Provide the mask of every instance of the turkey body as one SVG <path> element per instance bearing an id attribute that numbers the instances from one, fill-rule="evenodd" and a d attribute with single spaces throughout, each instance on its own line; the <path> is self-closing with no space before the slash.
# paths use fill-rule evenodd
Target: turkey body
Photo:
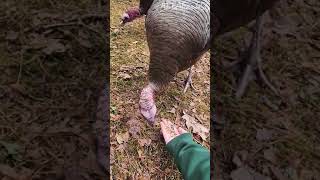
<path id="1" fill-rule="evenodd" d="M 262 14 L 269 9 L 273 7 L 273 6 L 278 0 L 236 0 L 238 1 L 230 0 L 216 0 L 214 5 L 215 7 L 214 9 L 213 16 L 218 19 L 219 23 L 213 23 L 212 25 L 218 29 L 216 36 L 231 31 L 247 24 L 251 21 L 255 19 L 257 16 Z"/>
<path id="2" fill-rule="evenodd" d="M 156 108 L 154 100 L 154 94 L 167 86 L 173 79 L 178 72 L 188 69 L 198 61 L 205 52 L 209 50 L 212 45 L 212 41 L 218 36 L 227 32 L 245 25 L 272 7 L 275 2 L 280 0 L 216 0 L 214 5 L 214 11 L 210 12 L 210 0 L 148 0 L 140 0 L 140 15 L 146 14 L 146 18 L 145 23 L 147 38 L 150 53 L 149 74 L 149 83 L 142 91 L 140 97 L 140 112 L 148 121 L 153 123 L 155 120 Z"/>
<path id="3" fill-rule="evenodd" d="M 261 14 L 272 7 L 278 0 L 216 0 L 214 6 L 214 10 L 210 17 L 210 0 L 204 0 L 195 1 L 191 0 L 160 0 L 156 1 L 152 0 L 140 0 L 140 7 L 142 14 L 147 14 L 145 23 L 148 43 L 150 54 L 149 79 L 161 88 L 173 79 L 176 73 L 189 68 L 198 61 L 203 53 L 210 49 L 212 41 L 211 40 L 227 32 L 231 31 L 247 24 Z M 210 37 L 210 27 L 213 33 Z M 210 18 L 213 22 L 210 25 Z"/>
<path id="4" fill-rule="evenodd" d="M 153 2 L 147 13 L 145 24 L 148 44 L 150 52 L 149 77 L 149 81 L 155 84 L 159 88 L 165 87 L 174 77 L 179 72 L 185 70 L 190 67 L 209 49 L 210 29 L 210 0 L 197 0 L 199 1 L 189 0 L 180 1 L 174 0 L 159 0 Z"/>

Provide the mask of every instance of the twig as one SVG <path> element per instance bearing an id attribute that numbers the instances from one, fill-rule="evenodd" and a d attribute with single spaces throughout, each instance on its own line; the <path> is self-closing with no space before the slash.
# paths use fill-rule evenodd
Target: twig
<path id="1" fill-rule="evenodd" d="M 47 71 L 43 65 L 42 60 L 41 62 L 40 58 L 37 59 L 40 67 L 47 76 L 51 76 L 48 71 Z"/>
<path id="2" fill-rule="evenodd" d="M 17 79 L 16 84 L 20 84 L 21 76 L 22 76 L 23 62 L 23 57 L 25 50 L 26 49 L 21 49 L 20 52 L 20 56 L 19 69 L 19 73 Z"/>

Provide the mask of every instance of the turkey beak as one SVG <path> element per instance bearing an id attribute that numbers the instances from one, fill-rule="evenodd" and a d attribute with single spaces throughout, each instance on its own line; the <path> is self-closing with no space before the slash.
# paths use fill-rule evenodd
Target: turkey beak
<path id="1" fill-rule="evenodd" d="M 119 26 L 120 24 L 120 26 L 124 26 L 125 23 L 123 18 L 120 18 Z"/>
<path id="2" fill-rule="evenodd" d="M 125 24 L 123 20 L 121 20 L 119 24 L 120 26 L 124 26 L 124 24 Z"/>

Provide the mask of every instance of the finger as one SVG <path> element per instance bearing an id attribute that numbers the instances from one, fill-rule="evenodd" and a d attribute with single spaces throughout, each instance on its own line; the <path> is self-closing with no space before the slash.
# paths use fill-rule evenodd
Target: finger
<path id="1" fill-rule="evenodd" d="M 167 130 L 166 129 L 165 123 L 161 121 L 160 124 L 162 134 L 165 135 Z"/>
<path id="2" fill-rule="evenodd" d="M 161 121 L 166 122 L 167 120 L 168 119 L 162 118 L 161 117 Z"/>
<path id="3" fill-rule="evenodd" d="M 161 120 L 160 125 L 162 134 L 164 138 L 165 142 L 167 142 L 168 136 L 168 134 L 166 126 L 164 122 L 162 121 Z"/>
<path id="4" fill-rule="evenodd" d="M 168 124 L 168 120 L 167 119 L 163 119 L 164 124 L 167 126 Z"/>
<path id="5" fill-rule="evenodd" d="M 172 131 L 175 135 L 179 135 L 180 134 L 178 130 L 176 125 L 170 121 L 168 121 L 168 127 L 169 125 Z"/>
<path id="6" fill-rule="evenodd" d="M 176 125 L 174 125 L 175 134 L 178 135 L 180 134 Z"/>
<path id="7" fill-rule="evenodd" d="M 166 119 L 162 118 L 161 117 L 161 121 L 163 125 L 166 125 Z"/>
<path id="8" fill-rule="evenodd" d="M 187 133 L 189 132 L 184 129 L 180 127 L 178 128 L 179 134 Z"/>

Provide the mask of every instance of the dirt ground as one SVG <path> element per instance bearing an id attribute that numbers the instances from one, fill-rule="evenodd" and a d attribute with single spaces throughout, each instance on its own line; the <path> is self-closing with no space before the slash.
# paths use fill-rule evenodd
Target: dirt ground
<path id="1" fill-rule="evenodd" d="M 192 91 L 189 89 L 186 94 L 183 94 L 183 82 L 187 75 L 187 72 L 180 73 L 164 92 L 158 95 L 156 102 L 158 110 L 157 121 L 154 127 L 149 126 L 138 111 L 138 104 L 140 92 L 147 81 L 147 77 L 149 56 L 144 27 L 144 18 L 135 21 L 122 28 L 119 27 L 119 19 L 125 10 L 131 7 L 139 5 L 139 1 L 122 1 L 112 0 L 111 3 L 111 76 L 110 94 L 111 98 L 111 130 L 110 134 L 111 152 L 111 163 L 113 178 L 118 179 L 130 178 L 137 179 L 182 179 L 171 158 L 165 148 L 164 141 L 160 133 L 159 118 L 166 118 L 182 127 L 186 128 L 186 121 L 193 121 L 203 125 L 209 130 L 210 125 L 209 120 L 210 115 L 209 106 L 209 83 L 210 79 L 209 68 L 209 54 L 205 55 L 195 68 L 195 73 L 193 77 L 194 86 L 199 91 Z M 204 140 L 196 132 L 194 135 L 198 142 L 209 148 L 209 137 Z M 210 135 L 201 133 L 204 137 Z"/>
<path id="2" fill-rule="evenodd" d="M 212 150 L 214 158 L 214 179 L 232 179 L 236 180 L 255 179 L 302 180 L 319 179 L 320 165 L 320 123 L 319 119 L 320 111 L 319 105 L 320 99 L 320 23 L 320 5 L 319 1 L 308 0 L 304 1 L 296 0 L 284 0 L 266 16 L 263 32 L 262 49 L 263 68 L 271 81 L 281 93 L 279 98 L 266 87 L 261 87 L 253 81 L 242 100 L 236 100 L 234 96 L 236 75 L 222 69 L 221 65 L 226 64 L 238 56 L 237 49 L 244 48 L 243 40 L 248 42 L 250 33 L 244 28 L 238 30 L 233 33 L 217 39 L 213 53 L 217 69 L 217 99 L 220 104 L 220 117 L 214 129 L 216 135 L 212 139 Z"/>
<path id="3" fill-rule="evenodd" d="M 24 1 L 0 1 L 0 50 L 1 54 L 0 63 L 0 179 L 101 179 L 105 180 L 106 176 L 96 162 L 95 135 L 92 126 L 94 121 L 97 97 L 105 81 L 107 72 L 105 62 L 108 56 L 106 24 L 107 15 L 102 4 L 97 4 L 93 1 L 65 1 L 61 0 L 47 1 Z"/>

